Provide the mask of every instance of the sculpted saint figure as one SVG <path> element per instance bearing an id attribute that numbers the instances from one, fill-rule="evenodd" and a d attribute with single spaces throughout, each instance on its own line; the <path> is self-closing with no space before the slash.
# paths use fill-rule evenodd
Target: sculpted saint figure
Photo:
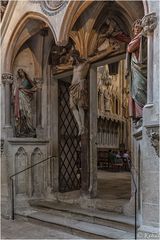
<path id="1" fill-rule="evenodd" d="M 19 137 L 35 137 L 35 130 L 33 126 L 32 120 L 32 116 L 31 103 L 33 95 L 36 90 L 36 88 L 34 84 L 28 77 L 26 73 L 23 69 L 19 69 L 17 72 L 18 76 L 17 75 L 17 79 L 14 85 L 14 108 L 15 120 L 15 124 L 16 136 Z"/>
<path id="2" fill-rule="evenodd" d="M 133 23 L 133 30 L 134 36 L 130 43 L 128 44 L 127 53 L 127 71 L 126 76 L 127 78 L 130 74 L 131 80 L 131 97 L 129 101 L 129 108 L 130 112 L 129 115 L 134 118 L 133 119 L 137 120 L 141 118 L 142 116 L 142 112 L 143 108 L 147 101 L 147 44 L 147 40 L 144 34 L 142 26 L 142 21 L 143 20 L 139 19 Z"/>

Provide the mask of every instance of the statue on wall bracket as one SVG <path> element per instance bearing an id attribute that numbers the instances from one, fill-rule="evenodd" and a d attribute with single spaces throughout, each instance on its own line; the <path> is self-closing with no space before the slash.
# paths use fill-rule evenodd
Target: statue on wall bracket
<path id="1" fill-rule="evenodd" d="M 130 91 L 131 95 L 129 99 L 129 115 L 136 121 L 140 120 L 142 117 L 142 111 L 144 106 L 147 102 L 147 39 L 142 26 L 142 21 L 141 19 L 137 19 L 133 24 L 132 28 L 134 35 L 133 39 L 131 41 L 128 45 L 127 50 L 127 61 L 126 78 L 130 80 Z"/>
<path id="2" fill-rule="evenodd" d="M 33 94 L 35 93 L 37 88 L 36 87 L 32 80 L 30 80 L 26 72 L 22 69 L 18 69 L 17 74 L 17 78 L 14 83 L 14 88 L 13 92 L 14 100 L 14 106 L 15 126 L 15 133 L 16 137 L 36 137 L 36 132 L 32 122 L 32 112 L 31 103 L 33 98 Z"/>

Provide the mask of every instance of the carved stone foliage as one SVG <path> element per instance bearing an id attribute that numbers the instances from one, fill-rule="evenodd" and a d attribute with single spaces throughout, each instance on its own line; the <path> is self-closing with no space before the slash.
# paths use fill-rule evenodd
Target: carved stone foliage
<path id="1" fill-rule="evenodd" d="M 39 3 L 42 10 L 46 15 L 52 16 L 58 14 L 68 3 L 68 1 L 60 1 L 46 0 L 42 1 L 36 0 L 31 0 L 31 2 L 35 3 Z"/>
<path id="2" fill-rule="evenodd" d="M 151 143 L 151 144 L 154 148 L 156 152 L 156 153 L 159 157 L 159 126 L 154 126 L 156 127 L 151 127 L 147 129 L 147 134 L 150 139 Z"/>
<path id="3" fill-rule="evenodd" d="M 34 78 L 34 82 L 35 82 L 37 88 L 40 89 L 42 88 L 43 80 L 42 78 Z"/>
<path id="4" fill-rule="evenodd" d="M 32 196 L 37 196 L 35 197 L 41 196 L 42 190 L 43 192 L 44 184 L 44 166 L 42 162 L 41 164 L 40 164 L 36 166 L 31 169 L 31 178 L 32 192 Z M 31 156 L 31 161 L 32 165 L 37 163 L 41 161 L 43 157 L 43 155 L 40 149 L 39 148 L 35 148 Z"/>
<path id="5" fill-rule="evenodd" d="M 143 30 L 146 35 L 148 34 L 152 34 L 155 29 L 157 25 L 157 20 L 156 13 L 153 12 L 153 13 L 148 14 L 143 17 L 142 22 Z"/>
<path id="6" fill-rule="evenodd" d="M 24 149 L 23 147 L 20 147 L 15 155 L 15 172 L 18 172 L 26 168 L 27 166 L 27 158 L 28 158 L 27 154 Z M 26 171 L 21 173 L 16 176 L 16 194 L 26 194 L 27 192 L 27 186 L 28 182 L 27 180 L 28 172 Z"/>
<path id="7" fill-rule="evenodd" d="M 3 73 L 2 76 L 2 80 L 3 84 L 12 84 L 14 79 L 13 74 L 11 73 Z"/>

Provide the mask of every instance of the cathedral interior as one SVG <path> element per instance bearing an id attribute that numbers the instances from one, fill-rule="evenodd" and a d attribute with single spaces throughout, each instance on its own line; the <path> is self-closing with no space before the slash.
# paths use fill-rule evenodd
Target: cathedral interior
<path id="1" fill-rule="evenodd" d="M 151 158 L 157 166 L 158 146 L 159 138 L 157 134 L 157 92 L 155 83 L 157 55 L 153 53 L 155 41 L 153 39 L 154 31 L 158 39 L 156 9 L 151 3 L 147 9 L 147 1 L 43 1 L 29 0 L 22 3 L 18 1 L 1 1 L 2 57 L 2 70 L 1 99 L 2 113 L 1 120 L 2 132 L 1 136 L 2 168 L 2 193 L 3 215 L 10 216 L 14 198 L 15 215 L 40 204 L 42 208 L 51 202 L 57 204 L 76 204 L 77 208 L 106 211 L 124 215 L 133 218 L 136 210 L 139 217 L 137 225 L 157 227 L 158 218 L 152 219 L 158 206 L 156 189 L 152 192 L 154 196 L 153 200 L 148 193 L 154 184 L 151 179 L 147 186 L 146 176 L 152 179 L 155 170 L 157 179 L 158 175 L 156 168 L 151 170 L 149 162 Z M 146 212 L 149 205 L 149 213 Z"/>

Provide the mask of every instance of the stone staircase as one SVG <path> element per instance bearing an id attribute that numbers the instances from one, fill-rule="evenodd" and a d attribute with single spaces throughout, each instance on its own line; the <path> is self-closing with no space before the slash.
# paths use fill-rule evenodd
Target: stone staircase
<path id="1" fill-rule="evenodd" d="M 66 203 L 38 200 L 30 200 L 29 202 L 31 207 L 31 211 L 22 211 L 16 212 L 17 215 L 22 217 L 23 216 L 27 217 L 28 220 L 38 224 L 42 224 L 53 227 L 56 229 L 70 233 L 74 235 L 82 237 L 86 239 L 134 239 L 134 218 L 128 217 L 121 214 L 99 210 L 93 209 L 81 209 L 78 205 Z"/>

